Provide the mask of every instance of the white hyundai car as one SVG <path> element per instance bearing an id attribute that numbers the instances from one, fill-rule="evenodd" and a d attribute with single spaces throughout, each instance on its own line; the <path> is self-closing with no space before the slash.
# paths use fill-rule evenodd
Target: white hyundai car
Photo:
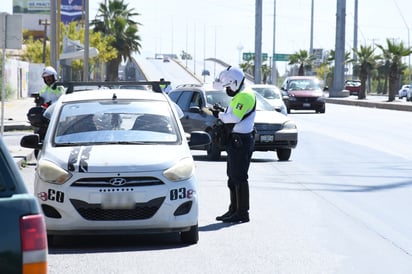
<path id="1" fill-rule="evenodd" d="M 44 142 L 36 134 L 24 136 L 21 141 L 21 146 L 40 149 L 35 176 L 35 192 L 45 217 L 48 236 L 63 235 L 160 233 L 179 232 L 183 243 L 192 244 L 198 242 L 198 198 L 194 164 L 189 145 L 204 145 L 210 142 L 210 136 L 204 132 L 193 133 L 188 141 L 179 119 L 179 112 L 165 93 L 146 90 L 115 89 L 98 89 L 64 94 L 54 106 Z"/>

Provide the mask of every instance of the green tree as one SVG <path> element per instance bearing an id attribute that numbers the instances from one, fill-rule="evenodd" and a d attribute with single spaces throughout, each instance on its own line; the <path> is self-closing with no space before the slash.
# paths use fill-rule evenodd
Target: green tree
<path id="1" fill-rule="evenodd" d="M 101 67 L 96 65 L 98 64 L 105 63 L 117 58 L 118 54 L 117 50 L 112 47 L 111 44 L 115 38 L 112 36 L 105 36 L 100 32 L 91 32 L 89 36 L 89 46 L 98 49 L 98 54 L 97 58 L 90 58 L 89 62 L 90 68 Z M 62 38 L 66 37 L 71 40 L 78 41 L 84 45 L 84 27 L 79 25 L 77 22 L 72 22 L 67 25 L 62 25 L 61 28 Z M 78 59 L 76 60 L 72 60 L 71 64 L 72 68 L 72 78 L 80 80 L 78 75 L 83 75 L 83 71 L 84 65 L 83 59 Z M 103 74 L 101 71 L 95 71 L 95 73 Z M 98 77 L 101 79 L 103 77 Z"/>
<path id="2" fill-rule="evenodd" d="M 386 39 L 386 48 L 382 45 L 378 45 L 376 46 L 382 50 L 383 56 L 385 60 L 389 65 L 389 94 L 388 101 L 391 102 L 395 100 L 396 94 L 399 86 L 399 82 L 400 74 L 402 73 L 401 69 L 402 65 L 402 57 L 409 56 L 412 52 L 412 48 L 404 46 L 403 42 L 397 43 L 393 41 L 392 43 L 390 39 Z"/>
<path id="3" fill-rule="evenodd" d="M 121 62 L 131 58 L 131 54 L 135 51 L 140 52 L 141 45 L 140 42 L 141 40 L 138 34 L 138 26 L 140 24 L 131 19 L 140 14 L 135 12 L 133 8 L 129 9 L 127 4 L 125 4 L 123 0 L 109 0 L 107 4 L 101 3 L 95 19 L 91 23 L 94 28 L 94 32 L 102 32 L 106 36 L 113 36 L 114 38 L 111 43 L 110 46 L 117 50 L 119 56 L 107 62 L 107 80 L 113 81 L 114 80 L 118 80 L 118 70 Z"/>
<path id="4" fill-rule="evenodd" d="M 35 63 L 42 63 L 43 55 L 43 42 L 40 40 L 34 40 L 32 36 L 30 36 L 22 42 L 25 46 L 25 49 L 21 55 L 21 59 L 28 62 Z M 46 59 L 46 65 L 48 65 L 49 64 L 50 48 L 48 44 L 46 46 L 46 50 L 45 54 L 46 56 L 45 61 Z"/>
<path id="5" fill-rule="evenodd" d="M 370 46 L 362 46 L 361 44 L 360 49 L 353 49 L 353 50 L 357 56 L 357 60 L 349 60 L 355 65 L 359 67 L 359 78 L 361 82 L 361 89 L 358 95 L 358 99 L 365 99 L 366 97 L 366 82 L 371 72 L 375 67 L 376 66 L 376 62 L 380 59 L 380 56 L 374 54 L 374 50 L 375 49 Z"/>
<path id="6" fill-rule="evenodd" d="M 305 75 L 305 70 L 310 70 L 312 67 L 312 63 L 314 59 L 315 61 L 315 56 L 311 55 L 310 56 L 306 50 L 299 50 L 299 51 L 290 55 L 289 60 L 289 65 L 295 65 L 295 64 L 299 65 L 299 68 L 298 75 L 301 76 Z"/>

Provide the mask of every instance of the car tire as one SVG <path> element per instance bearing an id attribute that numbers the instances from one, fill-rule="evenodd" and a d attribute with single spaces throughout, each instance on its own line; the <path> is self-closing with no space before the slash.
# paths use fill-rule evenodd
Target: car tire
<path id="1" fill-rule="evenodd" d="M 280 160 L 278 161 L 288 161 L 290 159 L 291 153 L 291 149 L 277 149 L 276 151 L 278 159 Z"/>
<path id="2" fill-rule="evenodd" d="M 316 113 L 325 113 L 326 108 L 325 105 L 321 108 L 316 110 Z"/>
<path id="3" fill-rule="evenodd" d="M 56 236 L 54 235 L 47 235 L 47 240 L 49 248 L 50 247 L 52 247 L 56 245 Z"/>
<path id="4" fill-rule="evenodd" d="M 199 234 L 198 225 L 194 225 L 196 226 L 192 226 L 189 231 L 187 231 L 181 232 L 180 236 L 181 238 L 181 242 L 185 244 L 195 244 L 198 242 L 199 238 Z"/>

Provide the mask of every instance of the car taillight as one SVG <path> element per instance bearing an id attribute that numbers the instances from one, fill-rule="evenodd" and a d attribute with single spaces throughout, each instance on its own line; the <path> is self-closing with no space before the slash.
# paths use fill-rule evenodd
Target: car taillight
<path id="1" fill-rule="evenodd" d="M 23 216 L 20 220 L 21 246 L 22 246 L 23 274 L 43 273 L 47 273 L 47 236 L 46 232 L 45 223 L 42 215 L 31 215 L 27 216 Z"/>

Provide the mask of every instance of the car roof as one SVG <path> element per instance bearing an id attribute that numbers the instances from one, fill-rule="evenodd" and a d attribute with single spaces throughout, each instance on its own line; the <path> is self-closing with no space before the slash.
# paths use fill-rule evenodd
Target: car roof
<path id="1" fill-rule="evenodd" d="M 88 90 L 66 94 L 62 98 L 62 102 L 85 101 L 90 101 L 104 99 L 112 99 L 114 98 L 122 100 L 128 99 L 131 100 L 143 100 L 141 99 L 150 100 L 155 100 L 166 101 L 166 95 L 162 93 L 141 90 L 121 89 L 99 89 L 95 90 Z"/>
<path id="2" fill-rule="evenodd" d="M 319 79 L 315 76 L 290 76 L 286 78 L 289 80 L 304 79 Z"/>
<path id="3" fill-rule="evenodd" d="M 252 88 L 273 88 L 277 90 L 279 90 L 279 87 L 275 85 L 267 84 L 253 84 L 249 86 Z"/>

